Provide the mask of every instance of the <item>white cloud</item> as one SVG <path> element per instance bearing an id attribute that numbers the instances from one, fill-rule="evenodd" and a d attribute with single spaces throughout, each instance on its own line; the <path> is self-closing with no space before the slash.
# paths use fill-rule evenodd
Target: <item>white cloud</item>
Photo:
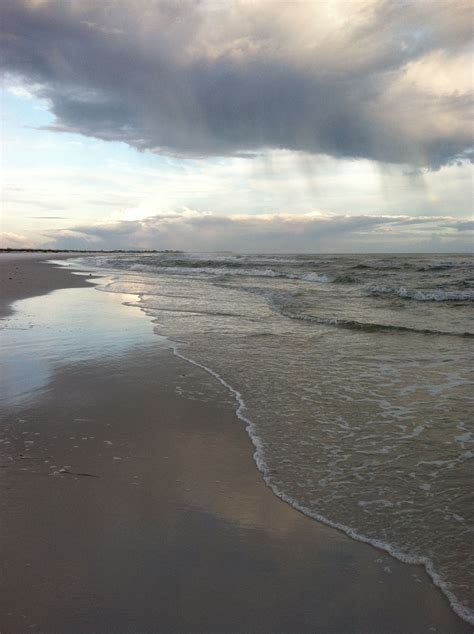
<path id="1" fill-rule="evenodd" d="M 37 94 L 48 100 L 56 121 L 49 129 L 127 143 L 136 148 L 183 156 L 235 156 L 272 149 L 285 149 L 332 156 L 436 167 L 472 155 L 471 103 L 472 81 L 465 70 L 472 32 L 472 7 L 469 0 L 420 0 L 416 2 L 393 2 L 389 0 L 364 0 L 286 3 L 273 1 L 220 3 L 211 1 L 175 3 L 146 1 L 104 0 L 100 3 L 47 0 L 33 6 L 28 0 L 3 0 L 4 70 L 29 84 L 41 86 Z"/>
<path id="2" fill-rule="evenodd" d="M 352 216 L 318 212 L 299 215 L 287 215 L 283 214 L 259 216 L 242 215 L 230 217 L 183 209 L 160 214 L 137 221 L 120 221 L 78 226 L 72 231 L 48 231 L 49 245 L 56 248 L 145 249 L 175 249 L 192 251 L 232 250 L 242 252 L 337 252 L 430 251 L 436 239 L 440 251 L 465 251 L 470 250 L 474 233 L 474 223 L 447 217 L 422 216 L 417 218 L 404 215 Z"/>
<path id="3" fill-rule="evenodd" d="M 387 0 L 334 0 L 330 2 L 218 1 L 180 2 L 105 0 L 101 2 L 49 0 L 2 0 L 3 29 L 7 32 L 2 62 L 17 109 L 10 109 L 2 137 L 5 158 L 2 230 L 34 244 L 53 239 L 55 245 L 125 244 L 126 229 L 139 246 L 153 246 L 163 238 L 176 248 L 193 248 L 195 238 L 205 249 L 287 248 L 286 234 L 296 250 L 386 248 L 426 249 L 428 230 L 440 248 L 465 249 L 466 232 L 440 218 L 468 218 L 472 215 L 471 116 L 472 68 L 470 52 L 472 6 L 468 0 L 420 0 L 412 3 Z M 27 111 L 46 104 L 56 119 L 52 124 L 51 114 L 24 121 Z M 418 225 L 373 220 L 403 214 L 420 219 Z M 367 224 L 347 218 L 369 216 Z"/>
<path id="4" fill-rule="evenodd" d="M 13 233 L 9 232 L 0 232 L 0 248 L 8 248 L 15 249 L 32 248 L 40 245 L 34 243 L 28 238 L 20 234 Z"/>

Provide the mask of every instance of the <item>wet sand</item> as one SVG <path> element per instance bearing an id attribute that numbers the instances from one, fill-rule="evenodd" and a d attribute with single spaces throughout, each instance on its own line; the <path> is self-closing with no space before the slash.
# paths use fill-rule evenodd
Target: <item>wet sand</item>
<path id="1" fill-rule="evenodd" d="M 25 351 L 6 347 L 4 356 L 21 359 L 36 354 L 42 378 L 26 376 L 33 371 L 27 364 L 18 374 L 26 389 L 4 400 L 0 422 L 0 632 L 101 632 L 280 632 L 365 633 L 471 632 L 471 628 L 452 612 L 447 601 L 420 567 L 402 564 L 370 546 L 353 541 L 341 533 L 309 519 L 278 499 L 265 485 L 252 457 L 253 447 L 234 411 L 236 405 L 225 389 L 204 372 L 175 357 L 160 337 L 153 335 L 151 322 L 137 309 L 112 305 L 118 298 L 91 289 L 77 288 L 18 303 L 14 312 L 0 324 L 13 329 L 32 324 L 28 336 L 19 329 L 9 343 L 24 342 Z M 35 295 L 35 278 L 42 294 L 61 286 L 90 285 L 83 279 L 30 259 L 9 259 L 8 266 L 19 266 L 31 283 L 22 287 L 19 298 Z M 121 326 L 111 330 L 103 316 L 116 314 Z M 95 324 L 96 338 L 79 336 L 89 323 Z M 56 315 L 54 327 L 48 330 L 48 315 Z M 11 279 L 8 301 L 16 296 Z"/>
<path id="2" fill-rule="evenodd" d="M 18 300 L 33 296 L 46 294 L 55 289 L 88 286 L 84 278 L 76 275 L 71 275 L 70 271 L 56 267 L 46 263 L 47 260 L 69 259 L 71 255 L 56 253 L 50 255 L 31 253 L 0 253 L 0 318 L 12 313 L 11 303 Z"/>

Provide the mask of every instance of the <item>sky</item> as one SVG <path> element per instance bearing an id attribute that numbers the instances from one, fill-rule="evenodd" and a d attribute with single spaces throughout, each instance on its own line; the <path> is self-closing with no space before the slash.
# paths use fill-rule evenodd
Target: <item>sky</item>
<path id="1" fill-rule="evenodd" d="M 229 250 L 247 252 L 467 252 L 473 248 L 473 37 L 474 9 L 470 0 L 157 0 L 1 0 L 1 87 L 2 194 L 0 246 L 25 248 Z"/>

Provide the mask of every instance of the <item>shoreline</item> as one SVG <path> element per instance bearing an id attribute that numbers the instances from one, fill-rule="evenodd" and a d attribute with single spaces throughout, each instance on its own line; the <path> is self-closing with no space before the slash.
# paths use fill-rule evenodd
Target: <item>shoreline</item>
<path id="1" fill-rule="evenodd" d="M 252 421 L 241 413 L 246 407 L 241 394 L 223 379 L 213 370 L 181 354 L 177 347 L 173 347 L 175 356 L 202 369 L 222 384 L 234 397 L 237 404 L 235 411 L 236 415 L 245 425 L 245 429 L 255 448 L 254 457 L 255 464 L 268 488 L 280 499 L 305 516 L 315 521 L 338 531 L 353 540 L 370 546 L 377 550 L 388 554 L 392 558 L 404 564 L 423 567 L 434 586 L 438 588 L 447 599 L 453 612 L 466 623 L 473 625 L 472 613 L 463 606 L 449 589 L 448 584 L 437 572 L 430 559 L 407 554 L 391 544 L 377 539 L 370 538 L 348 526 L 332 520 L 304 506 L 274 485 L 268 476 L 268 471 L 261 447 L 261 442 L 255 431 Z"/>
<path id="2" fill-rule="evenodd" d="M 156 335 L 147 339 L 144 346 L 121 353 L 119 366 L 115 357 L 102 357 L 100 350 L 90 360 L 65 364 L 48 379 L 47 389 L 10 409 L 8 425 L 14 447 L 1 454 L 4 475 L 16 496 L 3 499 L 7 520 L 3 536 L 10 545 L 8 555 L 25 544 L 37 575 L 43 565 L 57 573 L 46 585 L 58 592 L 58 581 L 66 582 L 69 592 L 59 594 L 63 603 L 51 615 L 41 587 L 18 580 L 13 585 L 20 597 L 29 589 L 33 630 L 90 631 L 98 628 L 127 627 L 115 631 L 224 631 L 314 631 L 319 627 L 324 632 L 407 631 L 471 631 L 468 625 L 455 616 L 420 566 L 409 566 L 306 516 L 277 497 L 264 482 L 253 461 L 253 446 L 235 415 L 235 405 L 225 390 L 201 370 L 173 356 Z M 90 286 L 84 278 L 62 269 L 63 276 L 40 284 L 41 293 L 74 286 L 81 293 Z M 108 550 L 106 525 L 113 531 L 116 547 L 99 573 L 103 587 L 93 582 L 97 555 Z M 91 511 L 91 499 L 94 503 L 84 534 L 62 517 L 59 532 L 54 519 L 67 508 L 77 519 Z M 47 455 L 82 458 L 65 471 L 64 463 L 51 475 Z M 16 427 L 23 429 L 21 435 L 38 434 L 45 438 L 43 447 L 29 446 L 27 452 Z M 109 436 L 98 445 L 83 440 L 75 449 L 68 434 L 76 436 L 79 425 L 81 438 L 98 438 L 105 430 Z M 129 319 L 141 322 L 143 332 L 152 331 L 149 318 L 125 306 Z M 3 588 L 8 589 L 19 563 L 9 555 Z M 56 538 L 62 545 L 72 570 L 65 570 L 53 549 Z M 35 534 L 26 519 L 31 508 L 46 525 L 39 524 Z M 80 589 L 81 599 L 69 618 L 65 607 Z M 86 564 L 70 553 L 77 539 Z M 120 446 L 122 453 L 106 461 L 107 448 Z M 168 603 L 184 605 L 185 614 L 171 613 Z M 179 588 L 166 589 L 167 580 L 179 577 Z M 169 577 L 157 580 L 156 568 L 166 568 Z M 94 595 L 94 608 L 88 611 L 84 597 Z M 91 303 L 112 300 L 91 293 Z M 37 296 L 32 277 L 28 288 L 31 299 Z M 47 547 L 38 554 L 38 532 Z M 125 622 L 124 607 L 132 608 L 132 618 Z M 134 599 L 122 606 L 117 598 L 127 603 L 126 587 Z M 139 567 L 133 557 L 137 550 L 142 553 Z M 50 500 L 51 482 L 59 498 Z M 5 623 L 5 631 L 15 631 L 15 623 Z M 130 575 L 142 593 L 130 587 Z M 3 593 L 4 610 L 10 599 Z M 30 264 L 34 274 L 38 260 Z M 159 456 L 165 444 L 168 454 Z M 22 465 L 30 463 L 38 472 Z M 103 614 L 105 604 L 112 613 Z M 139 463 L 135 456 L 147 456 Z"/>
<path id="3" fill-rule="evenodd" d="M 36 253 L 0 253 L 0 319 L 12 314 L 13 310 L 11 306 L 14 302 L 34 296 L 44 295 L 62 288 L 78 288 L 91 286 L 85 279 L 93 279 L 92 275 L 88 278 L 81 275 L 73 275 L 71 270 L 59 267 L 49 263 L 50 259 L 65 260 L 78 256 L 65 253 L 44 254 Z"/>

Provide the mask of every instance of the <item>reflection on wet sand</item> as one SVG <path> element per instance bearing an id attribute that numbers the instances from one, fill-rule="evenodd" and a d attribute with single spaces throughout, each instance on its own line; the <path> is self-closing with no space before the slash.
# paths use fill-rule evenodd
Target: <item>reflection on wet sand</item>
<path id="1" fill-rule="evenodd" d="M 25 387 L 7 401 L 1 421 L 0 472 L 2 566 L 0 599 L 1 631 L 193 631 L 366 632 L 437 631 L 466 632 L 470 629 L 451 612 L 447 602 L 420 568 L 407 566 L 306 517 L 275 497 L 264 483 L 252 459 L 253 447 L 234 413 L 235 405 L 226 390 L 202 371 L 174 357 L 152 330 L 152 325 L 140 312 L 121 306 L 114 296 L 90 291 L 86 307 L 80 308 L 87 290 L 61 291 L 42 299 L 41 320 L 37 300 L 28 300 L 18 320 L 30 319 L 33 326 L 21 350 L 11 354 L 36 357 L 37 389 L 25 398 Z M 69 310 L 55 312 L 58 305 L 69 305 Z M 96 478 L 70 474 L 95 474 Z"/>

